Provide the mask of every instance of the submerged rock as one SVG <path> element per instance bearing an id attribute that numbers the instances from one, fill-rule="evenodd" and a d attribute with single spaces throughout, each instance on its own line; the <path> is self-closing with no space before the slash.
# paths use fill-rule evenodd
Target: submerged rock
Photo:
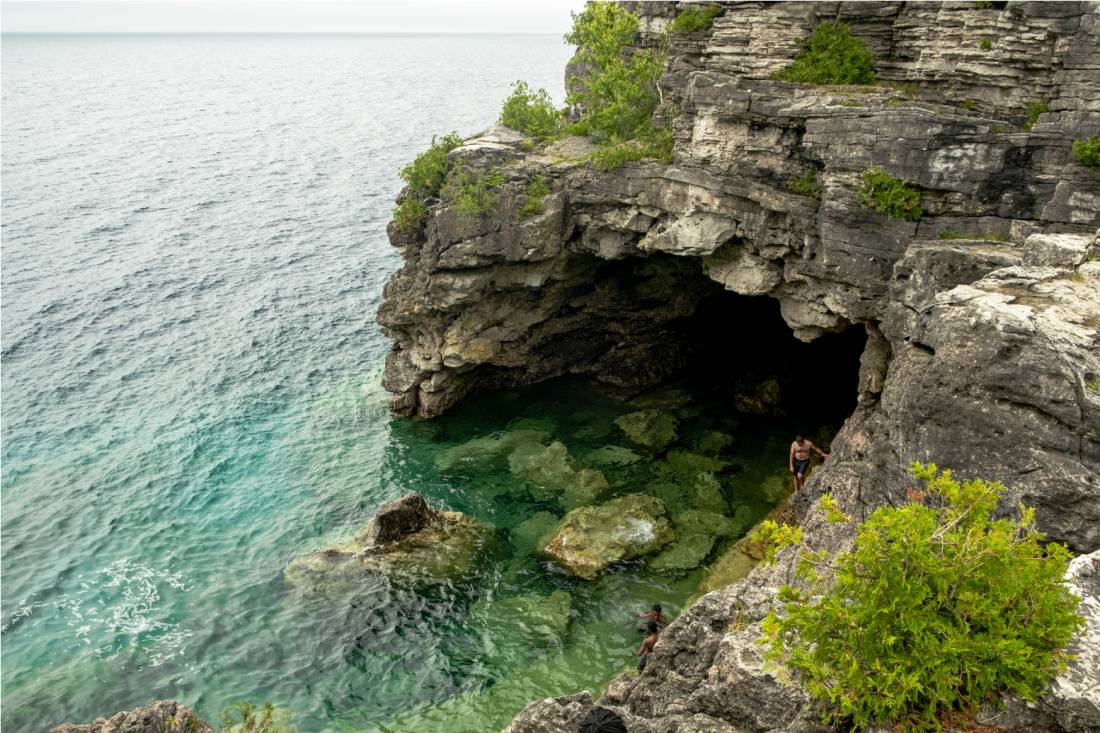
<path id="1" fill-rule="evenodd" d="M 549 512 L 538 512 L 513 527 L 510 532 L 511 543 L 518 553 L 531 553 L 542 544 L 544 539 L 557 525 L 560 518 Z"/>
<path id="2" fill-rule="evenodd" d="M 509 455 L 508 462 L 511 473 L 524 481 L 533 497 L 540 501 L 559 501 L 566 509 L 596 503 L 610 486 L 600 471 L 588 468 L 578 470 L 565 445 L 558 440 L 547 446 L 536 444 L 521 445 Z"/>
<path id="3" fill-rule="evenodd" d="M 433 509 L 416 493 L 410 493 L 396 501 L 385 504 L 355 539 L 294 559 L 283 573 L 289 585 L 304 586 L 355 580 L 372 573 L 431 582 L 457 580 L 470 574 L 483 548 L 492 538 L 494 531 L 492 527 L 460 513 Z"/>
<path id="4" fill-rule="evenodd" d="M 717 455 L 725 452 L 731 447 L 734 442 L 733 436 L 719 431 L 706 431 L 699 436 L 694 443 L 694 448 L 698 453 L 709 456 Z"/>
<path id="5" fill-rule="evenodd" d="M 589 452 L 583 457 L 587 462 L 598 465 L 609 465 L 620 466 L 631 465 L 641 460 L 642 456 L 635 452 L 625 447 L 612 445 L 607 445 Z"/>
<path id="6" fill-rule="evenodd" d="M 638 445 L 655 452 L 661 451 L 674 441 L 677 436 L 677 419 L 672 415 L 661 410 L 651 409 L 626 414 L 616 419 L 615 423 L 629 439 Z"/>
<path id="7" fill-rule="evenodd" d="M 569 512 L 539 551 L 556 562 L 573 574 L 586 579 L 594 579 L 600 572 L 613 563 L 647 555 L 657 551 L 673 540 L 674 534 L 665 514 L 665 508 L 661 501 L 653 497 L 635 494 L 618 498 L 597 506 L 583 507 Z"/>
<path id="8" fill-rule="evenodd" d="M 653 570 L 661 572 L 674 571 L 684 571 L 699 567 L 710 553 L 716 540 L 715 536 L 703 533 L 692 533 L 682 535 L 659 554 L 651 558 L 648 562 L 648 567 Z"/>
<path id="9" fill-rule="evenodd" d="M 563 590 L 556 590 L 547 596 L 533 593 L 503 598 L 492 604 L 488 611 L 492 614 L 494 623 L 518 626 L 529 635 L 538 637 L 547 642 L 559 643 L 567 637 L 571 616 L 572 600 L 570 594 Z"/>
<path id="10" fill-rule="evenodd" d="M 551 438 L 551 434 L 543 430 L 521 428 L 494 435 L 479 437 L 454 446 L 437 451 L 435 457 L 436 468 L 442 472 L 455 470 L 466 464 L 479 464 L 485 461 L 501 458 L 522 447 L 541 446 Z"/>
<path id="11" fill-rule="evenodd" d="M 66 723 L 54 727 L 49 733 L 212 733 L 211 727 L 196 715 L 192 709 L 173 700 L 160 700 L 145 706 L 118 713 L 109 718 L 100 718 L 88 724 L 78 724 Z"/>

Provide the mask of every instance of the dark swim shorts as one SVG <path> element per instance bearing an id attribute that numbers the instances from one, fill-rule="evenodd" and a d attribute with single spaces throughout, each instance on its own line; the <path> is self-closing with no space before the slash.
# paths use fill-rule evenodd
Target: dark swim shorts
<path id="1" fill-rule="evenodd" d="M 810 459 L 801 460 L 795 459 L 793 463 L 794 463 L 795 473 L 798 474 L 805 475 L 810 465 Z"/>

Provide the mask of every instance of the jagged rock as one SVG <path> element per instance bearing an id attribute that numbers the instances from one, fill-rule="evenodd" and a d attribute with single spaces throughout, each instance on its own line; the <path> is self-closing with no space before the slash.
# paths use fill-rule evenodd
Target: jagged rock
<path id="1" fill-rule="evenodd" d="M 379 507 L 374 518 L 365 527 L 358 540 L 362 544 L 375 546 L 395 543 L 409 535 L 423 530 L 432 524 L 441 520 L 441 513 L 428 505 L 421 495 L 410 493 L 397 500 L 386 503 Z"/>
<path id="2" fill-rule="evenodd" d="M 128 711 L 120 712 L 107 719 L 100 718 L 89 724 L 79 724 L 65 723 L 52 728 L 51 733 L 212 733 L 211 727 L 186 706 L 171 700 L 160 700 L 145 706 Z"/>
<path id="3" fill-rule="evenodd" d="M 675 537 L 666 517 L 664 505 L 654 497 L 635 494 L 621 497 L 597 506 L 582 507 L 569 512 L 540 550 L 541 554 L 553 560 L 573 574 L 586 579 L 594 579 L 606 567 L 617 562 L 651 554 L 668 544 Z"/>
<path id="4" fill-rule="evenodd" d="M 354 539 L 297 558 L 288 565 L 284 573 L 287 583 L 293 586 L 312 588 L 356 581 L 371 573 L 426 582 L 443 582 L 463 578 L 472 572 L 483 548 L 491 541 L 494 531 L 492 527 L 458 512 L 440 511 L 430 507 L 415 493 L 380 507 L 380 517 L 371 520 Z"/>
<path id="5" fill-rule="evenodd" d="M 734 398 L 734 405 L 738 412 L 754 415 L 780 414 L 778 407 L 781 401 L 781 388 L 779 382 L 773 378 L 769 378 L 758 383 L 749 388 L 738 393 Z"/>
<path id="6" fill-rule="evenodd" d="M 631 441 L 640 446 L 653 451 L 661 451 L 677 438 L 677 419 L 668 413 L 655 409 L 651 409 L 626 414 L 616 419 L 615 423 Z"/>

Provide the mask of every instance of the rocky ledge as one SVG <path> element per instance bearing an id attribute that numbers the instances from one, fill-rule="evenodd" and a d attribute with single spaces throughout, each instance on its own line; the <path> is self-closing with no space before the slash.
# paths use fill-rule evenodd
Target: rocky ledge
<path id="1" fill-rule="evenodd" d="M 492 128 L 449 154 L 468 168 L 499 171 L 505 179 L 493 208 L 485 217 L 463 217 L 446 197 L 430 206 L 422 231 L 389 230 L 405 264 L 387 285 L 378 320 L 394 343 L 383 378 L 397 413 L 434 417 L 476 391 L 524 385 L 567 373 L 587 375 L 622 390 L 641 390 L 677 374 L 685 359 L 684 329 L 706 299 L 725 293 L 773 299 L 792 334 L 803 341 L 854 328 L 866 336 L 859 368 L 858 405 L 832 443 L 831 457 L 789 509 L 816 546 L 841 548 L 851 537 L 808 511 L 820 492 L 830 490 L 845 511 L 862 520 L 878 506 L 903 502 L 909 480 L 903 468 L 915 459 L 953 467 L 958 475 L 1003 481 L 1006 506 L 1035 505 L 1040 529 L 1083 555 L 1100 546 L 1100 174 L 1075 161 L 1071 141 L 1100 134 L 1100 4 L 1092 2 L 802 3 L 725 3 L 711 30 L 673 36 L 657 117 L 673 125 L 673 163 L 633 162 L 603 173 L 589 165 L 590 142 L 574 137 L 543 147 L 506 128 Z M 704 596 L 664 633 L 642 677 L 616 680 L 602 702 L 629 718 L 631 731 L 811 730 L 815 725 L 797 688 L 783 688 L 763 670 L 753 637 L 789 567 L 789 559 Z M 813 26 L 838 17 L 875 51 L 878 86 L 814 87 L 769 80 L 769 75 L 790 63 Z M 861 173 L 874 164 L 918 188 L 924 213 L 917 222 L 890 218 L 860 205 Z M 1094 665 L 1070 694 L 1056 685 L 1041 724 L 1053 730 L 1091 730 L 1097 707 Z M 583 695 L 535 704 L 516 719 L 512 731 L 568 731 L 593 703 Z M 648 45 L 685 6 L 677 3 L 631 3 L 644 22 L 637 44 Z M 538 175 L 551 185 L 540 214 L 521 216 L 526 185 Z M 808 174 L 819 186 L 815 193 L 790 184 Z M 731 353 L 728 372 L 737 373 L 743 358 Z"/>

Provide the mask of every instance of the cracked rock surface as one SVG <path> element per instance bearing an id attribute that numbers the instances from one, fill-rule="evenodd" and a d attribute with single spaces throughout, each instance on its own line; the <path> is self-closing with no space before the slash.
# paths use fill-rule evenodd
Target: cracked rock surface
<path id="1" fill-rule="evenodd" d="M 983 10 L 968 2 L 766 3 L 727 3 L 709 31 L 673 36 L 656 120 L 673 126 L 674 162 L 637 161 L 605 173 L 586 165 L 592 143 L 572 137 L 541 148 L 507 128 L 492 128 L 451 153 L 470 167 L 498 169 L 506 178 L 494 207 L 483 217 L 463 218 L 446 199 L 433 202 L 420 232 L 389 231 L 405 262 L 386 289 L 378 320 L 394 343 L 383 378 L 397 413 L 434 417 L 479 390 L 519 386 L 566 374 L 585 374 L 622 390 L 650 388 L 677 373 L 684 363 L 682 327 L 707 296 L 724 291 L 774 300 L 793 335 L 803 341 L 850 328 L 865 333 L 857 408 L 832 442 L 832 455 L 790 507 L 814 545 L 841 548 L 851 538 L 807 510 L 822 491 L 831 491 L 846 512 L 861 520 L 878 506 L 905 501 L 906 467 L 914 459 L 950 467 L 960 476 L 999 480 L 1007 486 L 1005 507 L 1021 501 L 1036 507 L 1039 529 L 1081 554 L 1100 548 L 1100 175 L 1077 163 L 1071 141 L 1100 134 L 1100 3 L 1008 2 Z M 752 639 L 791 567 L 782 562 L 702 597 L 664 632 L 642 677 L 615 680 L 601 703 L 621 712 L 631 731 L 814 731 L 817 725 L 797 687 L 783 687 L 762 668 Z M 800 41 L 820 22 L 838 17 L 875 51 L 879 86 L 807 86 L 769 80 L 768 75 L 792 62 Z M 860 172 L 875 164 L 919 189 L 924 214 L 918 222 L 895 220 L 859 205 Z M 519 715 L 509 731 L 571 731 L 594 702 L 579 695 L 538 702 Z M 1047 695 L 1049 730 L 1087 730 L 1096 695 L 1078 687 Z M 677 3 L 625 3 L 642 17 L 638 45 L 649 45 L 684 6 Z M 538 174 L 551 185 L 542 214 L 519 218 L 527 183 Z M 820 190 L 819 198 L 793 192 L 790 181 L 811 174 Z M 1028 104 L 1046 99 L 1048 108 L 1027 128 Z"/>

